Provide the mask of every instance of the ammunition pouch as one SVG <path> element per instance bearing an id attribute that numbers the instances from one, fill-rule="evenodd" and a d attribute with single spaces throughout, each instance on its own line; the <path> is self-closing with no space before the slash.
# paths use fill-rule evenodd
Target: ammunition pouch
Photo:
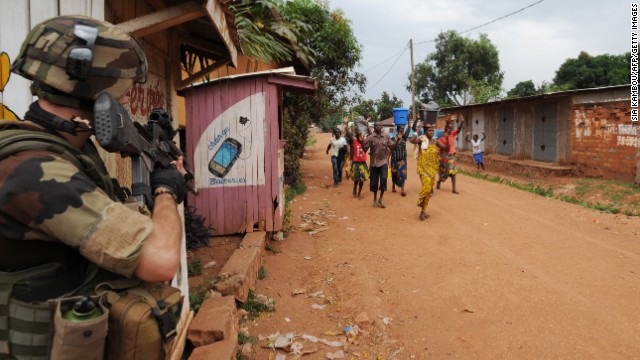
<path id="1" fill-rule="evenodd" d="M 51 336 L 51 314 L 49 308 L 48 299 L 64 297 L 83 289 L 88 282 L 92 281 L 96 274 L 98 269 L 95 265 L 82 269 L 78 268 L 68 269 L 63 263 L 53 262 L 17 271 L 9 272 L 0 271 L 0 354 L 11 354 L 19 359 L 48 359 L 49 347 Z"/>

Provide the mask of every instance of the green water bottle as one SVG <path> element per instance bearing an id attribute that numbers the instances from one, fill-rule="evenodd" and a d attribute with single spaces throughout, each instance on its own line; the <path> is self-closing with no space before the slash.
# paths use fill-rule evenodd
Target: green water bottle
<path id="1" fill-rule="evenodd" d="M 102 315 L 102 312 L 95 302 L 88 296 L 84 296 L 73 305 L 72 309 L 68 310 L 63 316 L 63 318 L 69 321 L 76 322 L 80 322 L 90 320 L 98 317 Z"/>

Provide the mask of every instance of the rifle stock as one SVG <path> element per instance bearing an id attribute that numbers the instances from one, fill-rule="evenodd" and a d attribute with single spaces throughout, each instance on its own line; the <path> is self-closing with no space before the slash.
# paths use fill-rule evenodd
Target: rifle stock
<path id="1" fill-rule="evenodd" d="M 142 161 L 147 174 L 140 176 L 135 176 L 136 169 L 134 166 L 134 176 L 147 185 L 149 175 L 157 167 L 166 168 L 174 161 L 183 154 L 169 135 L 155 120 L 150 119 L 146 127 L 133 121 L 124 107 L 110 93 L 101 93 L 97 98 L 94 105 L 94 132 L 98 142 L 106 151 L 132 157 L 134 160 L 139 157 Z M 187 187 L 194 195 L 198 195 L 198 191 L 193 185 L 193 175 L 187 168 L 185 163 Z M 136 182 L 134 178 L 134 188 Z"/>

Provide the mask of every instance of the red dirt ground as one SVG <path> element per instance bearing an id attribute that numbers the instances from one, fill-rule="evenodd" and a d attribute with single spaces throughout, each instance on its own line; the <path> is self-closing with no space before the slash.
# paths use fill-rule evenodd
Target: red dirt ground
<path id="1" fill-rule="evenodd" d="M 458 176 L 459 195 L 452 194 L 450 181 L 434 194 L 428 210 L 431 217 L 425 221 L 418 221 L 419 209 L 416 204 L 419 187 L 413 158 L 409 159 L 408 197 L 388 191 L 385 195 L 386 209 L 374 208 L 366 182 L 363 201 L 351 196 L 352 183 L 346 180 L 336 188 L 332 187 L 330 158 L 324 153 L 330 134 L 316 134 L 318 141 L 307 153 L 303 162 L 304 181 L 309 188 L 290 205 L 292 230 L 282 242 L 268 242 L 278 253 L 268 252 L 264 262 L 267 278 L 256 283 L 255 292 L 275 300 L 276 311 L 245 322 L 241 329 L 245 335 L 258 338 L 276 334 L 295 333 L 305 359 L 326 359 L 342 350 L 345 359 L 432 359 L 452 358 L 475 359 L 631 359 L 640 357 L 640 325 L 635 314 L 640 305 L 640 218 L 604 213 L 463 175 Z M 205 264 L 216 259 L 217 265 L 191 281 L 193 285 L 215 276 L 233 249 L 235 237 L 212 238 L 211 246 L 192 253 Z M 296 358 L 290 346 L 286 349 L 265 349 L 266 340 L 258 340 L 251 348 L 250 359 Z M 299 339 L 304 334 L 343 344 L 335 347 Z M 346 337 L 344 328 L 358 325 L 358 334 Z M 312 236 L 308 229 L 320 230 Z"/>

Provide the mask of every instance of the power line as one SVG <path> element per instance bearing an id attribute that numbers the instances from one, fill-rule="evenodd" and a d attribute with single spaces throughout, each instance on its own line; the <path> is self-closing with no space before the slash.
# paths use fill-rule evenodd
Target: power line
<path id="1" fill-rule="evenodd" d="M 408 47 L 409 46 L 405 46 L 405 48 L 401 51 L 396 60 L 391 66 L 379 80 L 375 83 L 366 89 L 368 90 L 372 89 L 374 87 L 384 79 L 397 63 L 402 55 L 405 53 Z"/>
<path id="2" fill-rule="evenodd" d="M 510 13 L 503 16 L 482 24 L 463 31 L 459 32 L 459 34 L 462 34 L 470 32 L 477 29 L 488 25 L 516 14 L 534 6 L 544 1 L 545 0 L 540 0 L 536 2 L 528 5 L 520 9 Z M 430 42 L 434 42 L 437 40 L 435 39 L 431 39 L 433 40 L 428 40 L 420 42 L 415 43 L 416 45 Z"/>
<path id="3" fill-rule="evenodd" d="M 402 54 L 406 49 L 406 47 L 400 51 L 400 52 L 393 55 L 377 64 L 361 72 L 366 73 L 382 65 L 388 61 Z"/>
<path id="4" fill-rule="evenodd" d="M 464 34 L 496 22 L 514 15 L 543 2 L 545 0 L 540 0 L 524 7 L 500 17 L 474 27 L 462 31 L 458 34 Z M 407 44 L 401 51 L 396 60 L 380 79 L 371 86 L 366 89 L 369 90 L 374 87 L 384 79 L 397 63 L 402 55 L 407 50 L 408 46 Z M 394 56 L 388 58 L 368 69 L 366 72 L 379 66 L 386 62 Z M 415 45 L 432 42 L 436 42 L 436 39 L 429 40 L 420 42 L 413 43 Z"/>

